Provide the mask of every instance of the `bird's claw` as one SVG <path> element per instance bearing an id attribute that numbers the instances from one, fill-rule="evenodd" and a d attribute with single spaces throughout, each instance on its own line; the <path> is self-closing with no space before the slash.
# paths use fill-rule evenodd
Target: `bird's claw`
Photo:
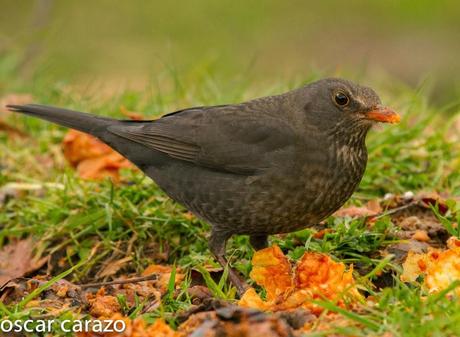
<path id="1" fill-rule="evenodd" d="M 216 256 L 216 258 L 219 263 L 224 268 L 228 268 L 228 273 L 230 282 L 234 285 L 237 290 L 238 296 L 241 298 L 246 291 L 249 287 L 249 286 L 239 273 L 228 264 L 228 262 L 224 256 Z"/>

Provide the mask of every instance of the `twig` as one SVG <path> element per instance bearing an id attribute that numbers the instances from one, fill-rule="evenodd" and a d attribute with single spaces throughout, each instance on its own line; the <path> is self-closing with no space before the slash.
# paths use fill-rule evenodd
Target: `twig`
<path id="1" fill-rule="evenodd" d="M 394 208 L 377 214 L 372 216 L 367 216 L 367 218 L 377 219 L 382 217 L 394 214 L 411 207 L 419 204 L 419 200 L 414 200 L 405 205 Z"/>
<path id="2" fill-rule="evenodd" d="M 99 287 L 111 285 L 123 284 L 136 283 L 153 280 L 157 280 L 158 276 L 157 274 L 151 274 L 151 275 L 140 277 L 133 278 L 124 280 L 117 280 L 105 282 L 94 283 L 82 284 L 78 286 L 83 289 L 85 288 L 98 287 Z"/>

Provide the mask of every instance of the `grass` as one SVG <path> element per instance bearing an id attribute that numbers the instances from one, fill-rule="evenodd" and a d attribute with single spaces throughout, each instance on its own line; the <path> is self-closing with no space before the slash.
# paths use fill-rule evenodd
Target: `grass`
<path id="1" fill-rule="evenodd" d="M 54 263 L 53 275 L 66 276 L 71 282 L 82 283 L 93 279 L 106 260 L 123 258 L 129 253 L 134 258 L 125 272 L 140 273 L 155 260 L 177 266 L 188 272 L 177 295 L 169 290 L 158 309 L 143 316 L 150 322 L 159 317 L 166 318 L 174 327 L 176 311 L 190 307 L 191 303 L 186 291 L 191 281 L 191 267 L 200 271 L 215 297 L 235 300 L 235 289 L 227 284 L 225 271 L 220 281 L 212 278 L 203 266 L 216 264 L 207 248 L 208 225 L 190 216 L 183 207 L 171 201 L 153 182 L 138 171 L 122 171 L 127 184 L 115 186 L 110 181 L 92 182 L 80 180 L 66 163 L 58 147 L 66 129 L 36 119 L 11 116 L 7 120 L 25 130 L 31 137 L 13 140 L 0 133 L 0 187 L 10 182 L 25 182 L 41 184 L 42 188 L 38 194 L 33 192 L 7 201 L 0 209 L 0 248 L 14 238 L 35 237 L 41 255 L 52 254 Z M 420 285 L 409 286 L 397 281 L 400 270 L 387 259 L 372 256 L 393 240 L 391 235 L 395 229 L 390 219 L 383 217 L 371 229 L 359 220 L 329 218 L 327 226 L 335 230 L 316 240 L 309 229 L 287 235 L 272 237 L 272 242 L 276 243 L 293 258 L 298 259 L 306 249 L 325 252 L 344 262 L 364 266 L 368 273 L 363 278 L 356 274 L 366 291 L 372 295 L 376 304 L 371 307 L 364 307 L 360 317 L 347 317 L 363 324 L 365 328 L 337 328 L 336 332 L 358 336 L 381 335 L 386 332 L 399 336 L 460 336 L 460 301 L 443 296 L 426 294 Z M 399 194 L 408 191 L 441 191 L 451 196 L 460 195 L 460 144 L 447 140 L 453 116 L 442 114 L 442 108 L 434 108 L 427 103 L 423 89 L 417 90 L 398 85 L 393 90 L 379 90 L 387 103 L 403 114 L 404 118 L 399 126 L 385 126 L 371 133 L 368 138 L 369 162 L 364 179 L 349 203 L 360 205 L 373 198 L 381 198 L 387 193 Z M 143 92 L 129 91 L 107 97 L 81 94 L 62 84 L 22 84 L 21 89 L 33 95 L 36 102 L 56 105 L 120 117 L 120 106 L 152 116 L 186 106 L 232 102 L 282 91 L 300 85 L 301 81 L 262 90 L 237 78 L 231 85 L 214 83 L 211 76 L 200 75 L 201 81 L 182 81 L 172 70 L 166 87 L 153 85 Z M 252 253 L 247 237 L 240 236 L 231 239 L 227 248 L 231 263 L 248 278 Z M 370 282 L 382 269 L 394 272 L 396 287 L 379 290 L 372 287 Z M 35 314 L 22 305 L 6 306 L 1 304 L 0 316 L 23 319 Z M 458 220 L 452 213 L 441 219 L 447 228 L 454 232 L 453 222 Z M 139 315 L 142 302 L 135 308 L 124 307 L 125 313 L 131 317 Z M 339 310 L 331 304 L 324 304 L 328 310 Z M 160 259 L 167 252 L 167 261 Z M 91 254 L 97 245 L 97 255 Z"/>

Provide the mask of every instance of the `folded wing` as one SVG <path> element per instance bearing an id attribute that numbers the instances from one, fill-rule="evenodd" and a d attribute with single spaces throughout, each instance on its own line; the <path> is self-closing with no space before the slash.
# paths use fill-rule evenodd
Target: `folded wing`
<path id="1" fill-rule="evenodd" d="M 157 120 L 149 122 L 130 122 L 109 126 L 108 130 L 117 135 L 166 154 L 173 158 L 216 170 L 239 174 L 252 175 L 272 167 L 274 157 L 287 155 L 295 141 L 295 135 L 291 128 L 281 119 L 266 116 L 260 118 L 261 111 L 251 111 L 238 106 L 221 106 L 212 108 L 194 108 L 167 115 Z"/>

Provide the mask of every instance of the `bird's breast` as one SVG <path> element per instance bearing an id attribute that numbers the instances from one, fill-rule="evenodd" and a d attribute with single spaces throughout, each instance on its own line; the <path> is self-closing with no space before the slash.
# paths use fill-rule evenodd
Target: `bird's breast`
<path id="1" fill-rule="evenodd" d="M 286 163 L 285 170 L 277 169 L 249 183 L 250 187 L 244 194 L 242 206 L 244 210 L 241 214 L 241 226 L 236 226 L 235 232 L 242 233 L 271 234 L 295 231 L 318 223 L 342 206 L 351 195 L 359 183 L 364 172 L 367 156 L 365 150 L 336 146 L 332 146 L 331 148 L 317 152 L 309 150 L 306 156 L 299 155 L 291 161 L 294 165 Z"/>
<path id="2" fill-rule="evenodd" d="M 314 159 L 310 160 L 304 164 L 302 172 L 300 176 L 304 186 L 306 198 L 310 201 L 305 213 L 313 216 L 313 221 L 320 221 L 340 208 L 352 194 L 361 180 L 365 170 L 367 159 L 367 152 L 365 146 L 354 146 L 338 144 L 334 144 L 324 151 L 319 162 L 314 164 Z"/>

